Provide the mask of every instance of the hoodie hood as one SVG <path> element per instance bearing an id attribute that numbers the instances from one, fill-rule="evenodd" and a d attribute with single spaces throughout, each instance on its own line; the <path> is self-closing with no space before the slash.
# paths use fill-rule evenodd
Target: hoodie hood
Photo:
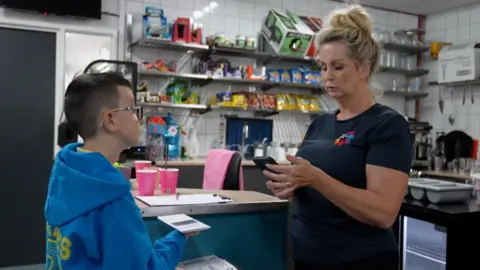
<path id="1" fill-rule="evenodd" d="M 76 218 L 124 196 L 129 194 L 131 189 L 131 185 L 120 171 L 113 167 L 112 165 L 102 154 L 93 152 L 77 152 L 77 148 L 83 146 L 83 144 L 75 143 L 64 147 L 57 155 L 50 179 L 47 199 L 45 207 L 45 216 L 49 224 L 53 226 L 60 226 Z"/>

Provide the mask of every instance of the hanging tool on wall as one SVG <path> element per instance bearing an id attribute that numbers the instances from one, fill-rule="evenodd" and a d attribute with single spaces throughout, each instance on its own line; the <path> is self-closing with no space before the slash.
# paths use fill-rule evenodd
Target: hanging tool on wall
<path id="1" fill-rule="evenodd" d="M 474 104 L 474 100 L 473 91 L 472 91 L 470 83 L 466 83 L 464 87 L 463 98 L 463 100 L 462 104 L 465 105 L 467 92 L 471 93 L 470 94 L 471 104 Z"/>
<path id="2" fill-rule="evenodd" d="M 439 99 L 438 103 L 439 107 L 441 113 L 443 113 L 444 107 L 444 102 L 442 98 L 442 87 L 443 86 L 439 85 Z"/>

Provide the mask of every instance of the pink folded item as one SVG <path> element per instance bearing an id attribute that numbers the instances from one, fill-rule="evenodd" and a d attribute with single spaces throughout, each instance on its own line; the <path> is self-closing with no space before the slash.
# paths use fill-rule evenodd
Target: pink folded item
<path id="1" fill-rule="evenodd" d="M 235 152 L 236 151 L 225 150 L 219 149 L 215 149 L 209 151 L 206 158 L 204 172 L 203 189 L 216 190 L 223 190 L 225 178 L 230 161 Z M 240 166 L 239 177 L 239 191 L 244 189 L 243 177 L 243 173 L 242 166 Z"/>

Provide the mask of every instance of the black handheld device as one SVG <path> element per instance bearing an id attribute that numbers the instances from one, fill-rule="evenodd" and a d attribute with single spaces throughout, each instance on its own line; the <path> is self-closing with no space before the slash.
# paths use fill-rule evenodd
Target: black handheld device
<path id="1" fill-rule="evenodd" d="M 271 164 L 278 165 L 277 161 L 276 163 L 276 160 L 269 156 L 262 156 L 260 157 L 254 157 L 253 161 L 259 169 L 264 170 L 266 170 L 270 172 L 278 174 L 278 172 L 273 171 L 265 166 L 268 164 Z"/>

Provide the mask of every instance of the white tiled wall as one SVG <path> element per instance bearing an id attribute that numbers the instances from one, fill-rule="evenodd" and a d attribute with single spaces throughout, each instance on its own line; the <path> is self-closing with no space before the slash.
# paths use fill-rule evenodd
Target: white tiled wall
<path id="1" fill-rule="evenodd" d="M 270 8 L 276 8 L 280 10 L 291 10 L 298 13 L 323 18 L 337 7 L 340 3 L 324 0 L 301 0 L 297 1 L 275 0 L 245 0 L 241 1 L 229 0 L 215 0 L 219 7 L 194 22 L 203 24 L 205 36 L 217 32 L 223 32 L 231 36 L 239 35 L 255 37 L 260 31 L 263 20 Z M 193 17 L 195 10 L 201 10 L 210 4 L 211 0 L 127 0 L 125 11 L 133 15 L 134 22 L 133 39 L 141 38 L 141 16 L 145 6 L 151 5 L 163 7 L 167 19 L 174 19 L 178 17 Z M 414 16 L 373 9 L 368 9 L 374 21 L 375 27 L 380 30 L 387 30 L 392 31 L 404 28 L 417 28 L 418 18 Z M 210 112 L 191 122 L 197 127 L 197 134 L 201 147 L 200 151 L 203 155 L 210 149 L 213 140 L 219 136 L 220 112 Z M 294 116 L 285 113 L 275 117 L 274 129 L 297 128 L 300 134 L 304 134 L 305 126 L 309 121 L 309 116 Z M 149 49 L 137 49 L 133 54 L 134 61 L 154 61 L 158 59 L 173 60 L 180 55 L 170 52 L 161 52 Z M 383 97 L 380 102 L 388 105 L 402 112 L 404 111 L 405 105 L 402 97 Z M 215 86 L 209 85 L 200 90 L 204 97 L 218 91 L 226 90 L 228 86 Z M 228 59 L 242 64 L 251 62 L 251 59 L 232 59 Z M 189 120 L 184 114 L 179 121 L 184 123 Z M 159 81 L 149 81 L 149 85 L 156 85 Z M 244 113 L 238 116 L 248 117 L 250 113 Z M 233 86 L 231 90 L 242 89 Z M 175 112 L 180 116 L 181 112 Z"/>
<path id="2" fill-rule="evenodd" d="M 470 103 L 470 95 L 468 91 L 465 103 L 463 105 L 463 87 L 442 87 L 442 92 L 445 106 L 443 114 L 440 112 L 438 104 L 439 98 L 439 87 L 435 86 L 428 89 L 431 94 L 428 98 L 421 101 L 421 119 L 427 121 L 431 122 L 434 127 L 434 131 L 440 131 L 463 130 L 471 136 L 475 138 L 480 138 L 480 86 L 471 86 L 473 92 L 476 104 Z M 426 26 L 426 41 L 441 41 L 452 42 L 456 44 L 470 42 L 480 42 L 480 3 L 455 10 L 427 17 Z M 436 60 L 429 60 L 427 55 L 425 65 L 430 68 L 429 81 L 437 81 L 437 69 L 438 65 Z M 449 124 L 448 118 L 451 114 L 455 116 L 455 121 L 453 125 Z"/>

